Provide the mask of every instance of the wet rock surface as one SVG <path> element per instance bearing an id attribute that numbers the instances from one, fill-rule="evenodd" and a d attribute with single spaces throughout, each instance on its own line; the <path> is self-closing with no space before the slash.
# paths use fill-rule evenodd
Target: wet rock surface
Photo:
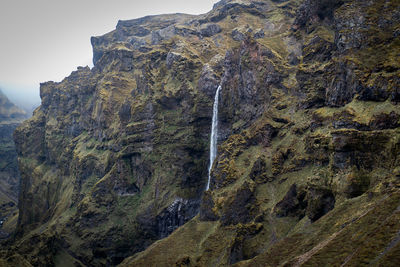
<path id="1" fill-rule="evenodd" d="M 195 216 L 198 212 L 200 202 L 197 200 L 186 200 L 177 198 L 179 199 L 175 199 L 173 203 L 157 216 L 157 231 L 160 239 L 166 237 L 179 227 L 181 226 Z"/>

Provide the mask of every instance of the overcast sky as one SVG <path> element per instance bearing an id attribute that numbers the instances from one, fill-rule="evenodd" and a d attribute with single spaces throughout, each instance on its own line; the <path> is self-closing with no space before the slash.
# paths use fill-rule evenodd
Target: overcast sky
<path id="1" fill-rule="evenodd" d="M 10 99 L 19 104 L 27 104 L 31 102 L 39 102 L 39 83 L 50 80 L 60 81 L 79 66 L 92 66 L 92 50 L 90 42 L 90 37 L 104 34 L 114 29 L 118 20 L 127 20 L 150 15 L 170 13 L 179 13 L 200 14 L 208 12 L 218 0 L 89 0 L 0 0 L 0 86 Z"/>

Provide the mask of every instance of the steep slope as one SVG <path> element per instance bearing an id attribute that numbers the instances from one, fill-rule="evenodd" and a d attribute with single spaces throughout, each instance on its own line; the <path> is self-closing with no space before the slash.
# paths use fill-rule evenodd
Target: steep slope
<path id="1" fill-rule="evenodd" d="M 366 263 L 389 265 L 397 260 L 399 245 L 399 163 L 400 113 L 397 102 L 400 98 L 399 42 L 400 8 L 398 1 L 373 0 L 316 1 L 278 1 L 222 0 L 209 13 L 199 16 L 178 14 L 147 17 L 135 20 L 119 22 L 115 30 L 103 36 L 92 38 L 94 69 L 81 68 L 59 83 L 49 82 L 41 85 L 42 104 L 31 119 L 18 128 L 15 135 L 22 178 L 20 208 L 16 241 L 1 256 L 10 264 L 31 264 L 35 266 L 59 266 L 68 262 L 79 266 L 107 266 L 119 264 L 130 266 L 225 266 L 233 264 L 250 266 L 307 265 L 358 265 Z M 212 170 L 210 190 L 206 192 L 208 156 L 213 100 L 220 84 L 218 154 Z"/>
<path id="2" fill-rule="evenodd" d="M 231 27 L 208 22 L 208 16 L 197 17 L 178 14 L 148 17 L 136 20 L 119 22 L 116 30 L 104 36 L 92 38 L 95 65 L 93 69 L 81 68 L 59 83 L 48 82 L 41 85 L 42 104 L 31 119 L 19 127 L 15 135 L 22 177 L 20 211 L 16 241 L 4 257 L 13 257 L 12 253 L 18 253 L 33 265 L 53 265 L 66 259 L 77 264 L 90 265 L 115 265 L 134 252 L 143 250 L 154 241 L 166 236 L 198 213 L 201 199 L 207 180 L 208 147 L 213 98 L 223 69 L 223 56 L 229 46 L 241 43 L 231 39 L 229 30 L 217 38 L 216 34 L 222 32 L 222 27 Z M 248 9 L 256 11 L 254 5 L 240 3 L 232 6 L 236 11 L 229 10 L 224 12 L 234 13 Z"/>
<path id="3" fill-rule="evenodd" d="M 19 173 L 17 163 L 17 156 L 13 139 L 13 133 L 15 129 L 26 117 L 26 113 L 9 101 L 0 89 L 0 240 L 8 237 L 9 235 L 16 227 L 18 210 L 17 208 L 18 198 Z"/>
<path id="4" fill-rule="evenodd" d="M 231 127 L 230 135 L 219 147 L 217 159 L 213 169 L 211 190 L 205 193 L 199 215 L 169 236 L 123 262 L 122 266 L 292 266 L 397 266 L 399 262 L 400 236 L 400 157 L 400 110 L 398 105 L 400 88 L 400 3 L 395 1 L 321 1 L 305 0 L 299 5 L 293 18 L 287 10 L 296 1 L 289 1 L 277 6 L 283 20 L 272 22 L 267 12 L 264 23 L 279 31 L 266 31 L 267 38 L 257 39 L 254 32 L 242 42 L 241 46 L 226 54 L 221 95 L 220 120 Z M 249 106 L 238 106 L 248 101 Z"/>

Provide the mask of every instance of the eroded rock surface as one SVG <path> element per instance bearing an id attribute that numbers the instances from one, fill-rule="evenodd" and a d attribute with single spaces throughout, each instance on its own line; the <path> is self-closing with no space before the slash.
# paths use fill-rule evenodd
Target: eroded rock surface
<path id="1" fill-rule="evenodd" d="M 392 244 L 399 232 L 400 167 L 399 90 L 400 67 L 398 34 L 400 7 L 399 1 L 372 0 L 314 1 L 277 1 L 222 0 L 207 14 L 196 16 L 178 14 L 157 16 L 119 22 L 115 30 L 103 36 L 92 38 L 94 68 L 82 67 L 59 83 L 49 82 L 41 85 L 42 104 L 32 118 L 19 127 L 15 135 L 22 177 L 20 211 L 17 238 L 3 258 L 39 265 L 56 265 L 65 259 L 79 266 L 181 266 L 264 266 L 267 261 L 271 266 L 308 264 L 312 266 L 374 263 L 382 265 L 398 261 L 399 247 Z M 209 140 L 214 94 L 220 84 L 218 154 L 211 173 L 210 191 L 206 192 Z"/>

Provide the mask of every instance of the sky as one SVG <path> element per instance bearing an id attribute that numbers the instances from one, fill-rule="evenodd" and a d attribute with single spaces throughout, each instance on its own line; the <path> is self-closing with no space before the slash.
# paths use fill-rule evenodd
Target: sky
<path id="1" fill-rule="evenodd" d="M 119 20 L 126 20 L 151 15 L 171 13 L 177 13 L 200 14 L 208 12 L 218 0 L 97 0 L 0 0 L 0 89 L 14 102 L 21 106 L 31 106 L 40 104 L 39 93 L 39 83 L 47 81 L 60 81 L 67 76 L 79 66 L 92 66 L 92 49 L 89 37 L 102 35 L 113 30 Z"/>

